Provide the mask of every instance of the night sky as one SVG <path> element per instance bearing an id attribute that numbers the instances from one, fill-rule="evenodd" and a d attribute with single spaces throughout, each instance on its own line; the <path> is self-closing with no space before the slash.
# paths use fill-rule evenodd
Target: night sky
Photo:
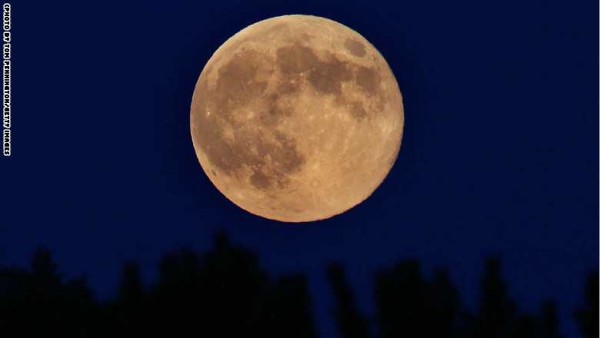
<path id="1" fill-rule="evenodd" d="M 156 276 L 155 266 L 162 254 L 185 246 L 202 251 L 211 248 L 214 231 L 225 230 L 234 242 L 257 252 L 265 269 L 275 274 L 300 271 L 308 273 L 321 336 L 331 337 L 336 330 L 329 317 L 331 297 L 325 277 L 325 266 L 332 261 L 344 262 L 362 309 L 372 314 L 372 272 L 406 258 L 420 259 L 427 274 L 435 267 L 448 267 L 468 307 L 476 307 L 480 274 L 487 255 L 499 255 L 511 294 L 525 310 L 536 311 L 542 298 L 558 299 L 563 333 L 576 333 L 571 313 L 583 298 L 584 276 L 598 267 L 598 90 L 598 1 L 514 0 L 489 2 L 472 0 L 378 1 L 162 1 L 55 1 L 13 2 L 13 156 L 0 159 L 1 188 L 0 265 L 26 266 L 37 245 L 49 247 L 66 278 L 86 274 L 99 297 L 110 297 L 115 291 L 122 263 L 130 258 L 141 262 L 147 283 Z M 330 18 L 357 30 L 379 50 L 394 71 L 405 100 L 405 130 L 399 157 L 388 177 L 368 200 L 346 213 L 331 219 L 302 225 L 288 225 L 255 217 L 236 207 L 214 188 L 196 160 L 189 130 L 189 109 L 195 82 L 209 57 L 226 39 L 253 22 L 281 14 L 311 14 Z"/>

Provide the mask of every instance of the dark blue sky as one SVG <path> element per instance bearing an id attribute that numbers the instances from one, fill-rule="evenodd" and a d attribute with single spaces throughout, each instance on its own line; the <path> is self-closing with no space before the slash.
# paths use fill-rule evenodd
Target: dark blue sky
<path id="1" fill-rule="evenodd" d="M 164 252 L 185 246 L 206 250 L 216 229 L 226 229 L 234 242 L 258 251 L 264 266 L 274 273 L 306 271 L 309 275 L 321 332 L 329 336 L 335 328 L 328 321 L 330 298 L 324 276 L 324 265 L 337 259 L 345 263 L 363 309 L 371 312 L 371 272 L 403 258 L 418 258 L 427 272 L 438 266 L 448 266 L 468 306 L 475 306 L 483 259 L 490 254 L 500 255 L 511 293 L 527 310 L 536 311 L 541 298 L 558 298 L 565 332 L 575 331 L 569 315 L 581 298 L 585 273 L 598 267 L 598 0 L 416 1 L 216 1 L 30 2 L 13 4 L 13 157 L 0 159 L 2 214 L 0 221 L 0 264 L 25 265 L 37 245 L 48 245 L 67 277 L 85 273 L 101 297 L 113 294 L 122 261 L 129 259 L 141 260 L 148 279 L 155 275 L 154 265 Z M 356 29 L 380 50 L 394 72 L 404 96 L 406 125 L 401 152 L 391 174 L 369 200 L 339 217 L 305 225 L 284 225 L 249 215 L 226 200 L 211 184 L 197 163 L 189 133 L 189 108 L 196 79 L 212 53 L 229 37 L 251 23 L 279 14 L 322 15 Z"/>

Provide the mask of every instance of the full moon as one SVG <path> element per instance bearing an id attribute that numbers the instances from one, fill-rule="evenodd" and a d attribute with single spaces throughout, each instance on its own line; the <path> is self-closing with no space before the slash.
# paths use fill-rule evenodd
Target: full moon
<path id="1" fill-rule="evenodd" d="M 214 186 L 228 199 L 246 211 L 265 218 L 285 222 L 307 222 L 325 219 L 343 213 L 367 199 L 383 181 L 395 162 L 399 152 L 404 123 L 402 95 L 390 67 L 376 48 L 357 32 L 333 20 L 307 15 L 287 15 L 272 18 L 250 25 L 233 36 L 217 49 L 205 66 L 196 84 L 191 105 L 190 126 L 193 145 L 201 166 Z"/>

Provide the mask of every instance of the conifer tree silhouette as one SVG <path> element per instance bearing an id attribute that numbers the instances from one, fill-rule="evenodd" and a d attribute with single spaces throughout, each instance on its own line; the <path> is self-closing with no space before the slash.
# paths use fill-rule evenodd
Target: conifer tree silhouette
<path id="1" fill-rule="evenodd" d="M 522 315 L 515 318 L 508 329 L 511 333 L 506 335 L 506 337 L 523 338 L 536 338 L 536 325 L 535 318 L 530 315 Z"/>
<path id="2" fill-rule="evenodd" d="M 64 286 L 62 291 L 67 310 L 68 311 L 65 315 L 65 324 L 69 329 L 64 331 L 70 332 L 64 337 L 102 337 L 100 334 L 98 318 L 100 314 L 99 311 L 99 306 L 91 290 L 88 285 L 87 278 L 80 277 L 67 282 Z"/>
<path id="3" fill-rule="evenodd" d="M 429 309 L 429 314 L 430 318 L 429 325 L 431 337 L 454 337 L 458 336 L 458 320 L 460 309 L 460 305 L 458 292 L 456 288 L 452 283 L 446 270 L 436 270 L 433 279 L 430 283 L 429 289 L 427 293 L 428 298 L 427 302 Z"/>
<path id="4" fill-rule="evenodd" d="M 483 338 L 492 338 L 505 337 L 509 332 L 509 328 L 515 317 L 516 308 L 514 303 L 509 298 L 507 288 L 501 274 L 501 266 L 499 258 L 488 258 L 485 263 L 483 276 L 481 282 L 479 315 L 478 318 L 477 336 Z M 529 323 L 521 323 L 524 328 Z"/>
<path id="5" fill-rule="evenodd" d="M 558 317 L 557 312 L 557 307 L 554 301 L 548 300 L 542 303 L 542 313 L 539 322 L 539 327 L 540 337 L 547 338 L 560 338 Z"/>
<path id="6" fill-rule="evenodd" d="M 14 336 L 18 334 L 18 328 L 27 325 L 29 319 L 25 310 L 25 302 L 28 290 L 29 274 L 24 269 L 10 268 L 5 268 L 0 270 L 0 331 L 2 336 Z"/>
<path id="7" fill-rule="evenodd" d="M 49 250 L 41 247 L 37 249 L 32 258 L 30 268 L 30 277 L 27 284 L 28 288 L 25 300 L 25 309 L 29 309 L 29 315 L 33 321 L 37 323 L 35 326 L 29 326 L 28 329 L 33 335 L 42 336 L 46 332 L 59 332 L 64 335 L 62 327 L 65 326 L 64 319 L 65 313 L 64 304 L 61 304 L 60 294 L 61 280 L 58 274 L 56 265 Z"/>
<path id="8" fill-rule="evenodd" d="M 199 260 L 196 254 L 188 249 L 183 249 L 177 252 L 167 254 L 160 263 L 158 281 L 153 291 L 151 300 L 150 323 L 153 328 L 154 333 L 160 336 L 192 337 L 197 335 L 198 325 L 203 324 L 206 320 L 203 310 L 206 300 L 202 299 L 202 282 L 199 275 Z"/>
<path id="9" fill-rule="evenodd" d="M 328 278 L 335 301 L 335 306 L 333 312 L 333 317 L 337 325 L 340 338 L 365 338 L 369 337 L 369 329 L 367 319 L 362 315 L 357 307 L 353 293 L 346 279 L 344 268 L 339 263 L 333 263 L 328 266 L 327 273 Z"/>
<path id="10" fill-rule="evenodd" d="M 383 271 L 378 273 L 375 282 L 375 297 L 377 308 L 377 319 L 379 331 L 380 338 L 391 338 L 400 337 L 407 338 L 429 336 L 429 331 L 430 327 L 422 324 L 428 322 L 425 288 L 421 275 L 420 267 L 417 261 L 412 260 L 399 263 L 395 268 L 390 271 Z"/>
<path id="11" fill-rule="evenodd" d="M 257 334 L 257 325 L 260 314 L 262 300 L 267 287 L 267 276 L 261 269 L 256 255 L 245 249 L 231 245 L 224 233 L 218 233 L 215 238 L 215 246 L 213 250 L 204 256 L 203 265 L 200 272 L 202 281 L 205 286 L 201 301 L 205 304 L 206 324 L 209 334 L 216 334 L 229 337 L 243 336 L 251 334 Z"/>
<path id="12" fill-rule="evenodd" d="M 588 274 L 585 287 L 584 303 L 582 308 L 576 311 L 576 319 L 583 337 L 588 338 L 595 338 L 599 337 L 599 277 L 598 272 Z"/>
<path id="13" fill-rule="evenodd" d="M 260 322 L 263 325 L 259 331 L 264 337 L 273 338 L 285 337 L 292 338 L 316 338 L 309 291 L 306 278 L 300 275 L 292 275 L 280 278 L 270 287 L 268 292 L 265 296 L 264 302 L 262 306 L 262 314 Z"/>
<path id="14" fill-rule="evenodd" d="M 80 278 L 64 284 L 49 249 L 39 247 L 32 257 L 29 272 L 17 269 L 3 270 L 0 274 L 0 294 L 0 322 L 1 334 L 10 337 L 39 337 L 51 334 L 65 337 L 94 336 L 95 329 L 93 325 L 93 319 L 96 315 L 96 304 L 84 278 Z"/>
<path id="15" fill-rule="evenodd" d="M 270 279 L 260 266 L 257 256 L 246 249 L 232 245 L 224 234 L 216 234 L 214 249 L 202 255 L 188 249 L 179 250 L 164 256 L 160 263 L 157 282 L 147 289 L 143 286 L 139 265 L 133 261 L 124 264 L 116 298 L 108 302 L 97 302 L 84 277 L 63 281 L 49 250 L 40 247 L 33 255 L 29 269 L 0 268 L 0 337 L 113 337 L 117 336 L 216 337 L 317 338 L 307 278 L 299 274 Z M 381 338 L 439 337 L 444 338 L 560 338 L 557 307 L 553 301 L 543 302 L 540 315 L 520 314 L 509 297 L 497 257 L 485 261 L 481 283 L 479 313 L 469 315 L 462 309 L 457 291 L 445 270 L 436 270 L 430 280 L 423 278 L 418 261 L 402 261 L 391 268 L 381 270 L 375 275 L 374 296 L 376 311 L 374 332 Z M 368 321 L 359 310 L 342 266 L 332 263 L 326 270 L 334 300 L 333 317 L 337 324 L 340 338 L 365 338 L 370 336 Z M 575 315 L 584 338 L 598 337 L 598 272 L 587 276 L 584 302 Z"/>
<path id="16" fill-rule="evenodd" d="M 142 284 L 139 264 L 130 261 L 125 263 L 122 270 L 121 280 L 119 286 L 117 299 L 111 311 L 115 318 L 113 318 L 115 329 L 113 334 L 118 334 L 126 336 L 139 335 L 148 332 L 145 330 L 146 322 L 145 324 L 147 307 L 148 306 Z"/>

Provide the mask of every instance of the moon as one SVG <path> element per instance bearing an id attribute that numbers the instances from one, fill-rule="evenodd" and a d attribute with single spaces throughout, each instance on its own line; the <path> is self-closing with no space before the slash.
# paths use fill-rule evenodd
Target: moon
<path id="1" fill-rule="evenodd" d="M 345 212 L 367 199 L 385 179 L 395 162 L 399 152 L 404 124 L 404 112 L 401 92 L 391 69 L 381 54 L 360 34 L 341 24 L 325 18 L 305 15 L 285 15 L 264 20 L 244 28 L 219 47 L 206 64 L 196 84 L 191 103 L 190 126 L 193 145 L 201 167 L 215 187 L 234 204 L 255 215 L 283 222 L 307 222 L 326 219 Z"/>

